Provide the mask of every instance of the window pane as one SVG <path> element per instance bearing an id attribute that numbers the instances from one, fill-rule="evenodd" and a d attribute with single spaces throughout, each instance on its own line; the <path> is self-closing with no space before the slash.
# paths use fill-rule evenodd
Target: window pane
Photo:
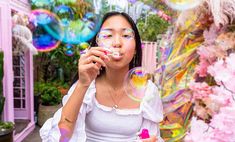
<path id="1" fill-rule="evenodd" d="M 20 78 L 15 78 L 14 81 L 13 85 L 14 83 L 14 87 L 20 87 Z"/>
<path id="2" fill-rule="evenodd" d="M 20 65 L 20 57 L 18 56 L 13 56 L 13 65 Z"/>
<path id="3" fill-rule="evenodd" d="M 14 99 L 14 108 L 21 108 L 21 100 L 19 99 Z"/>
<path id="4" fill-rule="evenodd" d="M 20 76 L 20 67 L 17 67 L 13 66 L 14 76 Z"/>
<path id="5" fill-rule="evenodd" d="M 16 88 L 14 88 L 14 97 L 20 97 L 21 90 Z"/>

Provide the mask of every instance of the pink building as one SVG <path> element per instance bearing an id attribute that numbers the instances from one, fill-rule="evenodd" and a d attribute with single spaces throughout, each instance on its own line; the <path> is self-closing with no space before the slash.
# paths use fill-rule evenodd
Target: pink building
<path id="1" fill-rule="evenodd" d="M 34 115 L 34 111 L 33 96 L 34 98 L 33 89 L 33 58 L 32 54 L 28 51 L 15 51 L 15 47 L 13 47 L 12 42 L 12 13 L 17 12 L 27 15 L 30 13 L 30 5 L 27 0 L 0 0 L 0 49 L 4 51 L 4 67 L 3 90 L 3 94 L 6 98 L 6 101 L 4 111 L 4 121 L 10 121 L 15 122 L 16 128 L 14 134 L 14 142 L 20 142 L 33 130 L 35 126 Z"/>

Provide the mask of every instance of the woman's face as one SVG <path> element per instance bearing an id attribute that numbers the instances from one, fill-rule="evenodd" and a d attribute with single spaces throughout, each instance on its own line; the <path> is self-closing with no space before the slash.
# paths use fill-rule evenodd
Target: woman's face
<path id="1" fill-rule="evenodd" d="M 135 53 L 135 49 L 136 47 L 134 31 L 133 31 L 131 26 L 127 20 L 123 17 L 120 15 L 116 15 L 118 16 L 113 16 L 107 19 L 103 24 L 100 31 L 101 36 L 103 33 L 103 39 L 104 40 L 98 41 L 98 45 L 101 46 L 109 46 L 105 48 L 108 48 L 119 53 L 119 56 L 112 56 L 114 55 L 109 56 L 111 60 L 109 61 L 105 61 L 108 68 L 117 69 L 125 67 L 129 67 L 129 64 L 133 57 Z M 106 41 L 102 43 L 102 41 Z M 109 44 L 107 45 L 104 44 Z"/>

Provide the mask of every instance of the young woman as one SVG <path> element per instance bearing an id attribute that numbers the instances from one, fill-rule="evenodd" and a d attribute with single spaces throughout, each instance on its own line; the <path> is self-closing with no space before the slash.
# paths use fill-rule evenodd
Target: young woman
<path id="1" fill-rule="evenodd" d="M 83 54 L 79 60 L 78 71 L 79 78 L 70 89 L 68 93 L 63 99 L 63 107 L 56 112 L 53 118 L 50 118 L 43 126 L 40 131 L 40 134 L 43 141 L 48 142 L 60 141 L 83 142 L 132 142 L 137 141 L 138 137 L 137 133 L 144 129 L 148 129 L 151 138 L 141 140 L 147 142 L 163 141 L 161 138 L 158 124 L 163 118 L 162 105 L 157 88 L 151 81 L 148 81 L 145 97 L 152 97 L 152 100 L 138 102 L 133 100 L 126 95 L 123 84 L 125 76 L 130 69 L 141 65 L 141 58 L 142 54 L 141 49 L 141 43 L 139 34 L 135 24 L 131 18 L 126 13 L 110 12 L 104 16 L 100 31 L 92 43 L 90 48 L 87 53 Z M 113 51 L 119 54 L 117 55 L 119 56 L 107 55 L 107 50 L 102 47 L 98 47 L 97 38 L 104 33 L 104 39 L 111 42 Z"/>

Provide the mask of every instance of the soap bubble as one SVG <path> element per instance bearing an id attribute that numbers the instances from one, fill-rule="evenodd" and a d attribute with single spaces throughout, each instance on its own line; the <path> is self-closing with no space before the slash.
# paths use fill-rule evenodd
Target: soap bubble
<path id="1" fill-rule="evenodd" d="M 135 101 L 139 101 L 139 102 L 143 100 L 145 96 L 146 92 L 147 84 L 148 84 L 149 74 L 141 67 L 138 67 L 131 69 L 128 73 L 125 78 L 124 84 L 124 88 L 126 93 L 131 99 Z M 147 98 L 145 99 L 149 99 L 151 98 Z"/>
<path id="2" fill-rule="evenodd" d="M 165 3 L 170 7 L 173 9 L 182 11 L 185 10 L 191 9 L 196 7 L 200 5 L 202 1 L 203 0 L 165 0 Z"/>

